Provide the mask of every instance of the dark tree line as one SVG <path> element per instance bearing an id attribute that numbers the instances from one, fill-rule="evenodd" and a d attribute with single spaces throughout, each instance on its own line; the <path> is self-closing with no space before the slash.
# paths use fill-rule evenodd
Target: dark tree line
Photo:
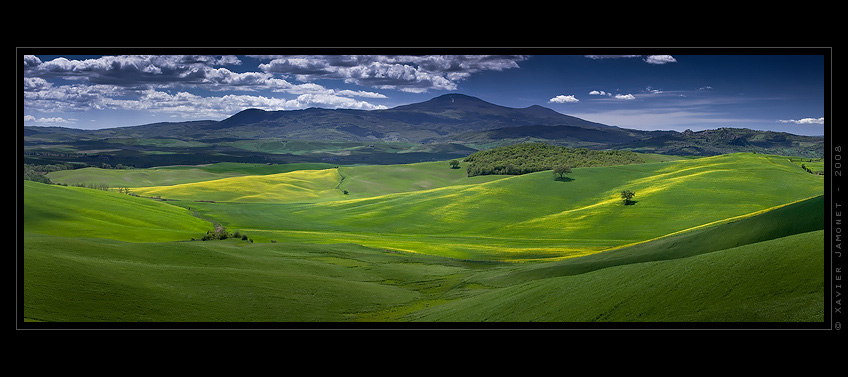
<path id="1" fill-rule="evenodd" d="M 631 151 L 612 150 L 606 151 L 590 150 L 586 148 L 571 148 L 540 143 L 528 143 L 507 146 L 476 152 L 463 159 L 468 162 L 467 169 L 468 176 L 487 175 L 517 175 L 553 169 L 558 166 L 567 166 L 571 168 L 620 165 L 645 162 L 639 155 Z"/>
<path id="2" fill-rule="evenodd" d="M 94 164 L 76 163 L 57 163 L 55 164 L 24 164 L 23 179 L 38 182 L 49 184 L 53 184 L 53 182 L 45 175 L 51 172 L 78 169 L 88 167 L 98 167 L 102 169 L 133 169 L 133 166 L 125 165 L 121 164 L 111 165 L 107 163 Z M 96 188 L 105 189 L 101 187 L 88 187 L 91 188 Z"/>
<path id="3" fill-rule="evenodd" d="M 801 164 L 801 168 L 811 174 L 823 175 L 823 172 L 821 171 L 813 171 L 804 164 Z"/>

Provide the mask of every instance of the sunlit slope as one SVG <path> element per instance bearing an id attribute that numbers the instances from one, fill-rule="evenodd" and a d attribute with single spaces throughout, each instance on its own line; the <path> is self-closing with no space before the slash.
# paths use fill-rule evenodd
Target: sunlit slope
<path id="1" fill-rule="evenodd" d="M 133 192 L 143 196 L 157 196 L 168 199 L 183 200 L 225 202 L 291 202 L 336 199 L 342 199 L 342 192 L 336 188 L 341 180 L 337 169 L 325 169 L 321 170 L 301 170 L 277 174 L 237 177 L 168 186 L 162 186 L 135 188 Z"/>
<path id="2" fill-rule="evenodd" d="M 53 182 L 69 185 L 106 185 L 112 188 L 127 187 L 132 188 L 150 186 L 162 186 L 205 181 L 239 176 L 276 174 L 299 170 L 314 170 L 330 168 L 334 165 L 323 163 L 307 163 L 273 164 L 269 165 L 249 163 L 218 163 L 209 165 L 193 166 L 173 166 L 137 169 L 104 169 L 92 167 L 70 170 L 65 170 L 48 173 L 47 177 Z"/>
<path id="3" fill-rule="evenodd" d="M 338 188 L 349 191 L 348 199 L 364 198 L 395 193 L 418 191 L 457 185 L 477 184 L 502 179 L 508 177 L 493 175 L 485 176 L 467 177 L 466 164 L 462 161 L 457 169 L 452 168 L 447 161 L 430 162 L 390 165 L 343 166 L 339 168 L 339 173 L 345 178 Z"/>
<path id="4" fill-rule="evenodd" d="M 705 226 L 683 231 L 646 241 L 628 245 L 587 256 L 531 266 L 512 273 L 492 276 L 484 281 L 489 285 L 508 285 L 538 279 L 570 275 L 576 275 L 606 268 L 630 264 L 668 260 L 685 258 L 740 246 L 786 237 L 792 235 L 818 231 L 824 229 L 824 195 L 803 200 L 753 214 L 721 221 Z"/>
<path id="5" fill-rule="evenodd" d="M 680 259 L 622 265 L 580 274 L 538 279 L 497 289 L 420 311 L 403 318 L 410 321 L 442 321 L 593 322 L 818 322 L 824 321 L 824 280 L 823 262 L 824 233 L 818 230 Z"/>
<path id="6" fill-rule="evenodd" d="M 39 233 L 58 236 L 102 238 L 136 242 L 188 240 L 200 236 L 213 227 L 210 222 L 199 219 L 183 208 L 160 202 L 119 193 L 92 189 L 43 184 L 24 180 L 23 229 L 25 233 Z"/>
<path id="7" fill-rule="evenodd" d="M 209 172 L 199 168 L 185 169 L 152 168 L 142 169 L 104 169 L 92 167 L 78 169 L 57 171 L 46 174 L 52 182 L 70 185 L 107 185 L 114 188 L 121 187 L 132 187 L 178 184 L 224 178 L 239 175 L 237 174 L 222 174 Z"/>
<path id="8" fill-rule="evenodd" d="M 191 184 L 169 185 L 170 187 L 146 187 L 133 189 L 134 193 L 145 196 L 159 196 L 170 199 L 202 201 L 251 202 L 290 202 L 319 201 L 331 199 L 343 199 L 364 198 L 396 193 L 417 191 L 449 186 L 475 184 L 501 179 L 506 176 L 493 176 L 467 177 L 464 169 L 452 169 L 446 161 L 408 164 L 386 165 L 344 166 L 337 169 L 327 169 L 320 171 L 293 171 L 286 174 L 260 174 L 238 177 L 225 177 L 210 175 L 206 168 L 202 170 L 208 179 L 203 180 L 196 170 L 201 168 L 184 169 L 187 179 L 192 179 Z M 114 173 L 108 170 L 96 169 L 106 177 L 117 174 L 123 174 L 125 179 L 163 173 L 156 170 L 135 173 Z M 169 169 L 166 176 L 171 180 L 178 179 L 180 171 Z M 74 180 L 86 179 L 95 180 L 86 176 L 81 168 Z M 137 182 L 145 182 L 138 177 Z"/>
<path id="9" fill-rule="evenodd" d="M 823 320 L 824 277 L 824 201 L 822 195 L 751 216 L 680 233 L 642 243 L 587 256 L 548 263 L 521 265 L 508 269 L 492 270 L 471 277 L 466 283 L 495 288 L 477 297 L 462 299 L 408 316 L 407 320 L 444 321 L 765 321 L 779 322 L 784 321 L 812 322 Z"/>
<path id="10" fill-rule="evenodd" d="M 688 160 L 621 166 L 575 169 L 567 181 L 556 181 L 550 172 L 540 172 L 473 185 L 453 186 L 360 199 L 329 201 L 319 203 L 264 205 L 260 207 L 197 204 L 197 209 L 230 227 L 266 231 L 268 238 L 321 242 L 356 242 L 366 245 L 445 255 L 459 258 L 506 259 L 550 258 L 560 256 L 576 256 L 647 240 L 717 221 L 747 214 L 819 195 L 823 192 L 822 178 L 805 172 L 783 157 L 744 153 Z M 625 188 L 636 192 L 633 205 L 623 205 L 619 195 Z"/>

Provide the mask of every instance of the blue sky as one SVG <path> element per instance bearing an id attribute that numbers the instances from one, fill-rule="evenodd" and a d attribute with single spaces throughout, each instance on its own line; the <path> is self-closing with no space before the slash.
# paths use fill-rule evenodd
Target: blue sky
<path id="1" fill-rule="evenodd" d="M 180 49 L 168 49 L 168 55 L 131 55 L 132 49 L 116 51 L 124 55 L 40 55 L 37 49 L 22 51 L 24 125 L 94 129 L 204 119 L 220 120 L 248 107 L 269 110 L 293 110 L 313 107 L 375 110 L 421 101 L 449 93 L 463 93 L 506 107 L 546 106 L 558 112 L 609 125 L 646 130 L 699 130 L 723 127 L 739 127 L 813 135 L 824 135 L 826 90 L 830 88 L 822 50 L 668 50 L 668 54 L 611 55 L 616 49 L 590 51 L 517 49 L 517 55 L 471 55 L 229 55 L 227 50 L 212 49 L 200 51 L 210 55 L 176 55 Z M 543 55 L 523 54 L 542 51 Z M 505 48 L 494 52 L 513 52 Z M 419 53 L 414 49 L 399 52 Z"/>

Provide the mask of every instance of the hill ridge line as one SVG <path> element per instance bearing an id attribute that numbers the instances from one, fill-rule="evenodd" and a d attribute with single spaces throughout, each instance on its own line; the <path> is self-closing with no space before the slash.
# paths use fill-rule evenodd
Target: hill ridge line
<path id="1" fill-rule="evenodd" d="M 680 234 L 691 231 L 711 226 L 740 220 L 746 218 L 751 217 L 794 204 L 822 196 L 823 194 L 813 196 L 790 202 L 767 208 L 741 215 L 727 218 L 695 226 L 650 239 L 623 245 L 600 251 L 597 253 L 603 253 L 620 249 L 636 245 L 646 243 Z"/>

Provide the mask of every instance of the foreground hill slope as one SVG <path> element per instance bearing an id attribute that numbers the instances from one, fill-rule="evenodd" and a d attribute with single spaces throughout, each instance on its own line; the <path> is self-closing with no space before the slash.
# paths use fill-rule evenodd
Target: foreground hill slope
<path id="1" fill-rule="evenodd" d="M 539 264 L 483 265 L 444 258 L 344 245 L 224 242 L 166 242 L 140 243 L 27 234 L 24 243 L 24 315 L 26 319 L 56 322 L 120 322 L 124 321 L 205 322 L 395 321 L 510 322 L 609 322 L 821 322 L 823 318 L 823 230 L 793 234 L 729 248 L 719 247 L 712 251 L 680 254 L 652 241 L 640 244 L 642 254 L 654 257 L 564 273 L 567 266 L 592 258 L 601 265 L 596 256 Z M 804 202 L 754 216 L 745 221 L 767 223 L 777 227 L 808 222 L 793 216 L 814 203 Z M 688 241 L 685 234 L 677 239 L 686 247 L 725 242 L 732 223 L 713 226 Z"/>
<path id="2" fill-rule="evenodd" d="M 824 195 L 818 196 L 738 217 L 727 219 L 648 240 L 611 249 L 604 252 L 578 258 L 537 265 L 514 273 L 493 277 L 486 282 L 496 285 L 530 281 L 537 279 L 580 274 L 606 268 L 630 264 L 679 259 L 771 240 L 798 234 L 818 231 L 824 229 Z"/>
<path id="3" fill-rule="evenodd" d="M 541 279 L 489 290 L 472 297 L 457 300 L 413 313 L 403 319 L 412 321 L 493 322 L 739 322 L 820 322 L 824 320 L 823 231 L 813 231 L 680 259 L 622 265 L 581 274 Z"/>
<path id="4" fill-rule="evenodd" d="M 200 236 L 212 228 L 211 223 L 194 216 L 185 209 L 165 203 L 118 193 L 78 187 L 67 187 L 24 181 L 23 199 L 23 223 L 24 231 L 58 236 L 99 238 L 138 242 L 167 241 L 185 240 Z"/>

